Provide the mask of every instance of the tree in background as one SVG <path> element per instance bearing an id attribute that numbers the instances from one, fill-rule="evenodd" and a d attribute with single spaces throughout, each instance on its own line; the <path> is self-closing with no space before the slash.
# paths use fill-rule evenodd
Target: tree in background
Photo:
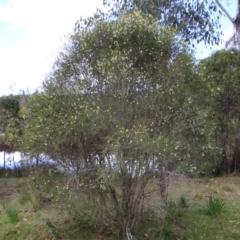
<path id="1" fill-rule="evenodd" d="M 20 120 L 19 113 L 20 107 L 19 100 L 19 96 L 15 96 L 11 95 L 9 96 L 0 98 L 0 151 L 4 151 L 4 172 L 6 165 L 5 152 L 12 152 L 16 151 L 17 147 L 17 140 L 20 135 Z"/>
<path id="2" fill-rule="evenodd" d="M 209 112 L 208 115 L 208 121 L 214 125 L 214 134 L 213 136 L 220 150 L 222 160 L 220 167 L 220 171 L 229 173 L 231 171 L 239 169 L 240 165 L 240 146 L 239 135 L 240 93 L 240 52 L 232 49 L 230 50 L 222 50 L 217 52 L 210 57 L 203 60 L 199 65 L 200 76 L 205 86 L 205 94 L 203 98 L 206 100 L 207 108 Z M 231 159 L 233 159 L 232 163 L 231 167 Z"/>
<path id="3" fill-rule="evenodd" d="M 111 6 L 115 9 L 132 9 L 136 7 L 145 13 L 150 14 L 157 18 L 160 25 L 171 28 L 175 28 L 179 34 L 182 41 L 188 42 L 196 43 L 203 42 L 209 45 L 219 44 L 221 41 L 220 37 L 222 33 L 221 30 L 221 26 L 219 20 L 222 14 L 222 9 L 215 0 L 208 1 L 206 0 L 195 0 L 193 1 L 185 0 L 120 0 L 116 1 L 110 0 L 103 0 L 103 4 Z"/>
<path id="4" fill-rule="evenodd" d="M 235 32 L 237 45 L 238 49 L 240 49 L 240 1 L 238 0 L 237 1 L 237 14 L 235 19 L 234 20 L 233 24 L 235 28 Z"/>
<path id="5" fill-rule="evenodd" d="M 1 131 L 7 136 L 7 139 L 8 151 L 13 152 L 17 150 L 18 146 L 18 137 L 20 137 L 22 128 L 22 124 L 20 114 L 20 108 L 21 96 L 17 95 L 12 95 L 5 97 L 1 97 L 0 102 L 1 113 L 0 120 Z"/>
<path id="6" fill-rule="evenodd" d="M 233 25 L 235 32 L 231 38 L 227 41 L 226 46 L 230 45 L 229 44 L 234 46 L 240 49 L 240 2 L 239 0 L 235 0 L 237 1 L 237 6 L 236 13 L 237 13 L 235 18 L 231 17 L 231 16 L 227 10 L 222 4 L 219 0 L 216 0 L 216 2 L 219 7 Z"/>

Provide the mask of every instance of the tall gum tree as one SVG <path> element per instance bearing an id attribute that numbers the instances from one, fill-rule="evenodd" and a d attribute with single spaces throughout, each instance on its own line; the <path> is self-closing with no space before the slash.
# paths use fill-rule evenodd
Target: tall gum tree
<path id="1" fill-rule="evenodd" d="M 240 1 L 238 0 L 236 0 L 236 7 L 237 5 L 236 13 L 236 17 L 232 17 L 225 7 L 223 5 L 221 1 L 217 0 L 215 0 L 218 6 L 229 20 L 233 25 L 235 32 L 233 36 L 228 40 L 227 45 L 230 44 L 240 49 Z"/>
<path id="2" fill-rule="evenodd" d="M 222 15 L 222 10 L 219 6 L 215 0 L 170 0 L 120 0 L 116 1 L 110 0 L 103 0 L 103 3 L 110 6 L 114 9 L 131 9 L 136 7 L 145 13 L 153 15 L 157 19 L 159 24 L 166 27 L 175 28 L 183 41 L 194 44 L 196 43 L 203 42 L 209 45 L 219 44 L 221 41 L 221 34 L 222 34 L 220 21 L 219 21 Z"/>

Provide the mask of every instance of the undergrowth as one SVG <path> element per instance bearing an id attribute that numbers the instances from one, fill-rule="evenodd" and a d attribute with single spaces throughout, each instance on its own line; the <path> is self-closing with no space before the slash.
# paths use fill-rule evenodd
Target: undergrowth
<path id="1" fill-rule="evenodd" d="M 0 202 L 0 239 L 4 239 L 8 240 L 19 239 L 67 239 L 87 239 L 91 240 L 102 239 L 110 240 L 121 239 L 125 239 L 119 234 L 121 230 L 117 223 L 113 223 L 114 230 L 104 224 L 104 215 L 100 213 L 102 211 L 97 198 L 95 200 L 95 205 L 90 204 L 89 198 L 81 187 L 72 186 L 67 182 L 65 177 L 54 170 L 45 169 L 40 172 L 33 172 L 25 178 L 7 179 L 0 179 L 1 183 L 0 194 L 4 192 L 4 197 Z M 240 239 L 240 218 L 237 213 L 240 211 L 240 204 L 237 200 L 237 193 L 234 191 L 229 191 L 228 185 L 233 189 L 238 189 L 234 182 L 240 182 L 236 177 L 233 181 L 219 178 L 219 179 L 204 180 L 184 179 L 176 183 L 177 191 L 176 190 L 174 181 L 171 185 L 169 202 L 166 208 L 161 207 L 159 195 L 155 192 L 147 197 L 142 205 L 142 219 L 137 227 L 127 230 L 131 236 L 137 239 L 168 239 L 172 240 L 177 239 Z M 209 196 L 215 186 L 218 186 L 220 195 L 219 197 Z M 108 212 L 114 215 L 114 207 Z M 228 198 L 223 201 L 221 196 L 228 196 Z M 221 181 L 229 182 L 221 185 Z M 153 187 L 151 182 L 150 188 Z M 226 190 L 228 195 L 225 195 Z"/>
<path id="2" fill-rule="evenodd" d="M 217 197 L 210 196 L 208 201 L 207 202 L 207 211 L 211 216 L 216 217 L 223 213 L 226 209 L 226 203 Z"/>
<path id="3" fill-rule="evenodd" d="M 19 215 L 18 211 L 14 208 L 12 207 L 8 207 L 10 208 L 7 208 L 6 212 L 9 219 L 11 223 L 15 223 L 19 221 Z"/>

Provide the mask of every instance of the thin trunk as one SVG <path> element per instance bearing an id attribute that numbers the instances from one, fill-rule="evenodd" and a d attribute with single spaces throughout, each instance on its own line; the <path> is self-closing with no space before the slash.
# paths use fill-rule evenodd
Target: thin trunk
<path id="1" fill-rule="evenodd" d="M 227 17 L 233 25 L 235 29 L 235 33 L 233 37 L 233 42 L 235 46 L 237 46 L 238 49 L 240 49 L 240 0 L 237 0 L 237 14 L 235 19 L 231 17 L 227 10 L 226 10 L 220 2 L 219 0 L 215 0 L 217 4 L 222 11 Z"/>
<path id="2" fill-rule="evenodd" d="M 215 0 L 220 9 L 221 9 L 224 13 L 232 23 L 233 24 L 234 24 L 234 20 L 223 6 L 219 1 L 220 0 Z"/>
<path id="3" fill-rule="evenodd" d="M 168 177 L 168 173 L 165 167 L 163 166 L 162 165 L 160 169 L 159 186 L 161 197 L 161 202 L 164 207 L 168 206 L 167 205 L 168 191 L 169 180 Z"/>
<path id="4" fill-rule="evenodd" d="M 227 172 L 228 170 L 227 158 L 226 154 L 226 150 L 224 148 L 222 151 L 222 158 L 220 166 L 220 174 L 223 174 Z"/>
<path id="5" fill-rule="evenodd" d="M 22 90 L 23 95 L 26 105 L 28 103 L 28 99 L 27 98 L 24 90 Z"/>
<path id="6" fill-rule="evenodd" d="M 39 164 L 39 156 L 37 156 L 36 159 L 36 168 L 38 168 Z"/>
<path id="7" fill-rule="evenodd" d="M 4 162 L 3 173 L 5 177 L 6 169 L 6 155 L 5 157 L 6 152 L 4 150 L 3 159 Z"/>
<path id="8" fill-rule="evenodd" d="M 239 136 L 235 138 L 235 144 L 234 148 L 233 157 L 232 165 L 231 167 L 232 171 L 235 171 L 240 169 L 240 138 Z"/>
<path id="9" fill-rule="evenodd" d="M 236 34 L 235 32 L 236 35 L 236 39 L 235 37 L 236 44 L 239 50 L 240 48 L 240 18 L 239 14 L 240 14 L 239 12 L 235 22 L 235 28 Z"/>
<path id="10" fill-rule="evenodd" d="M 235 141 L 233 149 L 233 153 L 231 166 L 231 170 L 232 172 L 236 172 L 236 171 L 240 170 L 240 130 L 238 130 L 236 135 L 235 137 Z M 238 116 L 238 122 L 240 122 L 240 116 Z"/>
<path id="11" fill-rule="evenodd" d="M 239 50 L 240 48 L 240 0 L 237 0 L 237 15 L 234 21 L 233 20 L 233 24 L 235 29 L 235 38 L 234 40 L 236 45 Z"/>

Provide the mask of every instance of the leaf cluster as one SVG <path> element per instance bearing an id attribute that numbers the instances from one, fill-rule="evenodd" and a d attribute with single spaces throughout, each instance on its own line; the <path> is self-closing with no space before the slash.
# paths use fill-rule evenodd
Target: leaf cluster
<path id="1" fill-rule="evenodd" d="M 132 9 L 136 7 L 143 12 L 151 15 L 158 19 L 158 23 L 162 26 L 173 28 L 177 30 L 180 36 L 184 41 L 188 42 L 196 43 L 203 42 L 208 45 L 218 44 L 221 42 L 220 37 L 222 33 L 221 30 L 221 26 L 219 20 L 222 15 L 221 10 L 215 1 L 199 0 L 195 1 L 183 0 L 170 0 L 172 1 L 164 0 L 123 0 L 117 1 L 107 0 L 103 0 L 103 4 L 110 6 L 112 6 L 114 13 L 115 11 L 116 15 L 119 9 Z"/>

